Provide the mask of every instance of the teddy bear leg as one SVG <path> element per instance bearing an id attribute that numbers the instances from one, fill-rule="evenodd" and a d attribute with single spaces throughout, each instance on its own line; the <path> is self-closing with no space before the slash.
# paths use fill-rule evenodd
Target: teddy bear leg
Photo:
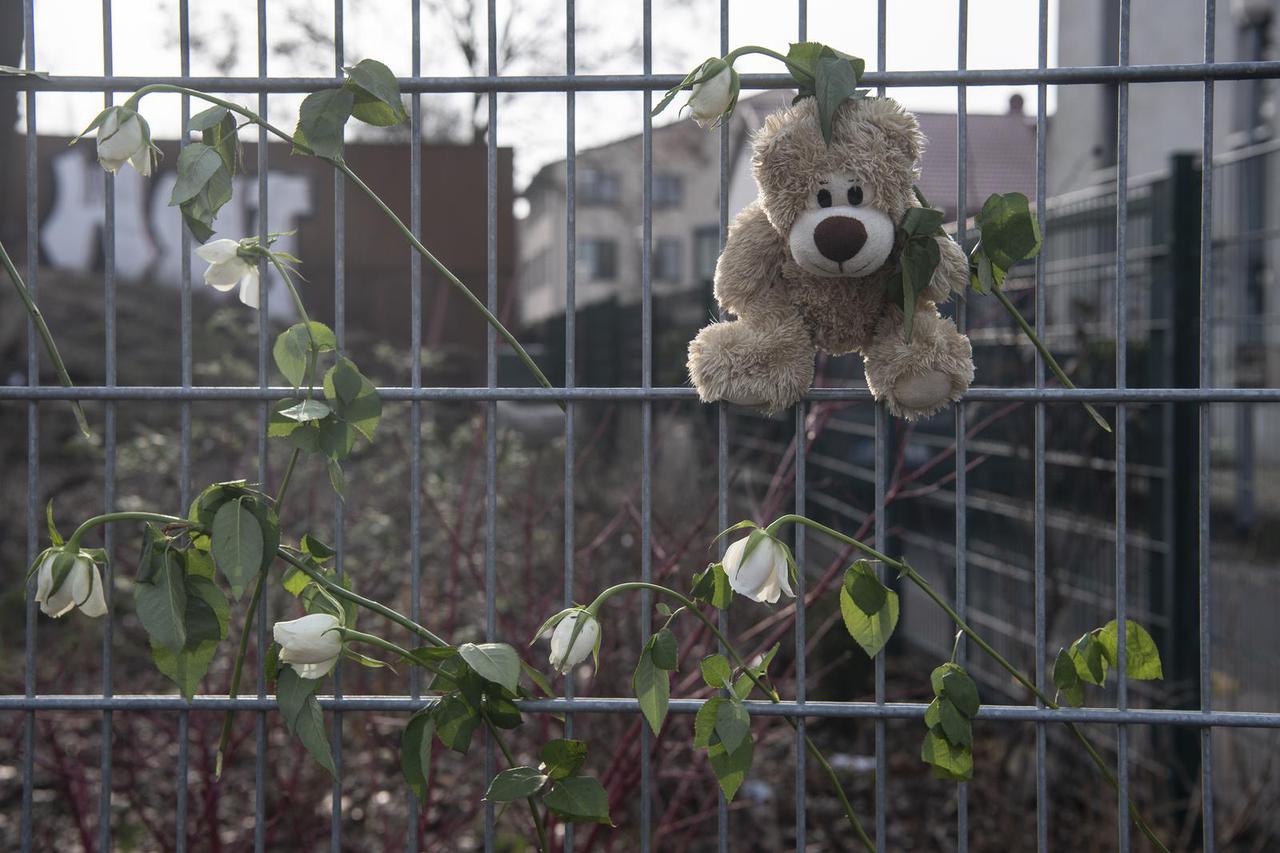
<path id="1" fill-rule="evenodd" d="M 918 310 L 913 320 L 913 332 L 910 344 L 905 340 L 900 313 L 895 311 L 881 321 L 871 344 L 863 352 L 868 385 L 876 399 L 882 401 L 893 415 L 910 420 L 931 415 L 960 398 L 970 385 L 974 374 L 971 345 L 967 337 L 959 333 L 953 322 L 940 316 L 933 304 Z"/>
<path id="2" fill-rule="evenodd" d="M 689 346 L 688 368 L 691 379 L 703 403 L 721 400 L 741 405 L 761 407 L 770 414 L 783 410 L 801 398 L 813 380 L 815 349 L 800 322 L 760 323 L 739 319 L 734 321 L 712 323 L 701 330 Z"/>

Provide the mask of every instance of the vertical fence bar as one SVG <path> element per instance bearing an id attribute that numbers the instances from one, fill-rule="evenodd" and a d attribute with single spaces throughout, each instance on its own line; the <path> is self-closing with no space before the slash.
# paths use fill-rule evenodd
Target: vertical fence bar
<path id="1" fill-rule="evenodd" d="M 1041 692 L 1045 686 L 1046 622 L 1045 495 L 1045 404 L 1037 399 L 1034 407 L 1033 466 L 1033 585 L 1035 684 Z M 1035 724 L 1036 818 L 1037 852 L 1044 853 L 1048 850 L 1049 801 L 1047 787 L 1046 746 L 1046 727 L 1042 721 Z M 1046 226 L 1046 198 L 1047 86 L 1042 82 L 1037 87 L 1036 144 L 1036 216 L 1043 230 Z M 1046 255 L 1042 250 L 1035 259 L 1035 330 L 1038 337 L 1044 340 L 1046 298 L 1045 293 Z M 1048 0 L 1039 0 L 1038 69 L 1045 70 L 1048 66 Z M 1037 349 L 1033 359 L 1033 380 L 1036 390 L 1044 388 L 1043 360 Z M 1036 708 L 1045 707 L 1037 697 Z M 1047 232 L 1042 231 L 1042 240 L 1047 239 Z"/>
<path id="2" fill-rule="evenodd" d="M 1199 688 L 1202 711 L 1209 713 L 1213 707 L 1212 663 L 1210 502 L 1211 498 L 1211 405 L 1201 400 L 1199 404 L 1198 481 L 1199 646 Z M 1199 319 L 1199 388 L 1211 386 L 1212 334 L 1212 220 L 1214 81 L 1206 78 L 1203 85 L 1203 113 L 1201 212 Z M 1205 853 L 1213 853 L 1215 846 L 1212 727 L 1201 729 L 1201 775 L 1202 847 Z M 1215 46 L 1216 0 L 1205 0 L 1204 64 L 1214 64 Z"/>
<path id="3" fill-rule="evenodd" d="M 334 329 L 338 352 L 344 352 L 345 345 L 345 176 L 334 172 Z M 343 714 L 336 708 L 333 715 L 332 745 L 334 764 L 332 793 L 330 853 L 338 853 L 341 847 L 343 767 Z M 334 76 L 340 82 L 344 76 L 345 40 L 344 0 L 334 0 Z M 341 495 L 334 495 L 335 571 L 340 581 L 344 573 L 345 545 L 345 504 Z M 333 670 L 333 686 L 335 698 L 342 698 L 341 667 Z"/>
<path id="4" fill-rule="evenodd" d="M 485 486 L 485 546 L 484 550 L 485 620 L 486 640 L 495 640 L 496 622 L 496 571 L 495 558 L 496 536 L 496 487 L 497 409 L 496 400 L 486 403 Z M 497 106 L 497 91 L 490 91 L 487 102 L 488 110 L 486 140 L 486 265 L 487 277 L 486 304 L 490 311 L 497 312 L 497 148 L 496 144 Z M 491 77 L 497 77 L 497 41 L 496 0 L 487 0 L 487 58 L 488 72 Z M 486 327 L 486 383 L 489 388 L 497 388 L 497 350 L 496 333 L 491 324 Z M 491 803 L 486 803 L 484 809 L 484 853 L 493 853 L 495 841 L 495 812 Z M 485 737 L 484 770 L 486 784 L 494 775 L 495 764 L 494 741 L 492 733 Z"/>
<path id="5" fill-rule="evenodd" d="M 646 88 L 642 95 L 642 229 L 641 266 L 641 384 L 647 395 L 641 404 L 641 580 L 647 583 L 652 581 L 651 534 L 652 510 L 652 401 L 648 395 L 652 388 L 652 292 L 651 283 L 652 227 L 652 115 L 652 92 Z M 646 721 L 640 722 L 640 848 L 643 853 L 648 853 L 651 844 L 652 798 L 651 736 Z M 642 72 L 647 75 L 652 73 L 652 0 L 642 0 Z M 643 589 L 640 596 L 641 644 L 645 643 L 652 624 L 650 590 Z"/>
<path id="6" fill-rule="evenodd" d="M 874 540 L 876 549 L 883 554 L 887 549 L 886 498 L 886 460 L 885 456 L 888 443 L 888 425 L 884 407 L 874 402 Z M 883 717 L 877 717 L 873 723 L 875 772 L 874 792 L 875 814 L 875 841 L 877 853 L 885 853 L 887 841 L 886 819 L 887 799 L 886 725 Z M 882 72 L 886 71 L 887 53 L 887 0 L 878 0 L 877 23 L 877 69 Z M 881 649 L 874 658 L 874 701 L 879 707 L 885 704 L 885 650 Z M 884 565 L 877 563 L 877 576 L 884 581 Z M 880 86 L 877 93 L 882 97 L 886 94 L 886 87 Z"/>
<path id="7" fill-rule="evenodd" d="M 1128 83 L 1117 82 L 1117 115 L 1115 297 L 1116 352 L 1115 357 L 1115 388 L 1124 389 L 1127 384 L 1127 293 L 1128 144 L 1129 92 Z M 1121 401 L 1115 408 L 1115 609 L 1118 628 L 1117 661 L 1117 707 L 1122 710 L 1128 707 L 1127 647 L 1127 405 Z M 1117 726 L 1117 843 L 1121 853 L 1129 852 L 1131 821 L 1129 817 L 1128 729 L 1124 724 Z M 1130 39 L 1130 1 L 1121 0 L 1119 11 L 1117 65 L 1129 65 Z"/>
<path id="8" fill-rule="evenodd" d="M 576 92 L 572 84 L 576 71 L 576 12 L 574 0 L 566 0 L 565 9 L 566 18 L 565 47 L 566 74 L 571 78 L 566 94 L 566 252 L 564 358 L 564 388 L 574 388 L 576 383 Z M 573 603 L 575 536 L 575 475 L 576 440 L 574 416 L 575 404 L 568 399 L 565 403 L 565 445 L 563 475 L 564 505 L 564 531 L 563 595 L 565 607 Z M 566 853 L 574 848 L 574 825 L 565 821 L 563 840 Z M 565 714 L 565 737 L 572 737 L 574 732 L 573 715 Z M 565 678 L 565 697 L 572 698 L 575 692 L 573 678 Z"/>
<path id="9" fill-rule="evenodd" d="M 116 335 L 115 175 L 104 172 L 104 226 L 102 236 L 104 263 L 105 384 L 110 388 L 117 382 Z M 103 710 L 101 724 L 99 826 L 99 851 L 110 851 L 111 845 L 112 754 L 112 710 Z M 116 402 L 107 402 L 104 407 L 104 512 L 113 512 L 116 500 L 116 457 L 117 445 Z M 102 693 L 105 698 L 113 695 L 113 662 L 114 614 L 109 606 L 103 620 L 102 653 Z M 113 76 L 113 45 L 111 0 L 102 0 L 102 38 L 104 76 L 108 82 Z M 104 591 L 114 591 L 114 560 L 108 559 L 103 569 Z M 109 557 L 113 554 L 114 534 L 111 524 L 103 527 L 104 547 Z M 112 105 L 114 96 L 109 88 L 104 94 L 104 108 Z"/>
<path id="10" fill-rule="evenodd" d="M 254 853 L 266 851 L 266 798 L 265 781 L 269 718 L 265 709 L 256 715 L 255 726 Z M 257 231 L 261 245 L 266 245 L 268 206 L 268 131 L 259 126 L 257 140 L 257 169 L 258 213 Z M 258 358 L 259 387 L 267 387 L 267 320 L 269 309 L 269 269 L 264 258 L 259 260 L 259 269 Z M 258 697 L 265 697 L 267 688 L 265 668 L 262 664 L 267 644 L 267 632 L 269 591 L 265 586 L 257 611 L 256 639 L 257 647 L 256 687 Z M 257 55 L 259 77 L 266 80 L 268 73 L 267 28 L 267 0 L 257 0 Z M 258 406 L 259 434 L 259 482 L 266 483 L 268 446 L 266 433 L 268 414 L 267 405 Z M 257 102 L 258 113 L 266 120 L 268 105 L 266 92 L 259 92 Z M 335 692 L 338 677 L 335 671 Z"/>
<path id="11" fill-rule="evenodd" d="M 955 555 L 956 611 L 963 618 L 967 618 L 968 578 L 967 563 L 967 409 L 963 400 L 955 403 Z M 961 247 L 966 246 L 967 207 L 967 88 L 961 84 L 957 89 L 957 237 Z M 969 791 L 967 784 L 959 783 L 956 788 L 957 808 L 957 853 L 968 853 Z M 958 0 L 957 69 L 967 69 L 967 54 L 969 7 L 968 0 Z M 957 299 L 955 311 L 957 327 L 963 334 L 967 329 L 967 305 L 964 299 Z M 966 662 L 967 641 L 962 637 L 957 643 L 956 662 L 963 667 Z"/>
<path id="12" fill-rule="evenodd" d="M 34 89 L 25 91 L 25 149 L 26 281 L 33 300 L 38 298 L 38 183 L 36 96 Z M 28 565 L 35 560 L 39 544 L 37 519 L 39 515 L 39 412 L 35 399 L 27 403 L 27 502 L 26 547 Z M 35 712 L 29 709 L 24 715 L 20 845 L 24 853 L 32 851 L 35 735 Z M 24 621 L 24 697 L 34 697 L 36 686 L 37 605 L 34 596 L 37 580 L 33 577 L 26 585 Z M 27 360 L 27 382 L 30 387 L 40 386 L 38 337 L 34 322 L 29 316 L 26 322 Z M 25 65 L 28 70 L 36 69 L 34 13 L 34 0 L 24 0 L 23 12 Z"/>
<path id="13" fill-rule="evenodd" d="M 728 527 L 728 489 L 729 471 L 728 448 L 728 407 L 723 401 L 717 404 L 717 498 L 719 531 Z M 720 246 L 724 248 L 728 227 L 728 170 L 730 155 L 730 122 L 722 122 L 719 135 L 720 149 L 718 193 Z M 722 791 L 717 790 L 717 805 L 718 849 L 721 853 L 729 853 L 729 818 L 727 802 Z M 719 22 L 720 56 L 728 54 L 730 0 L 721 0 Z M 728 607 L 717 613 L 717 625 L 727 637 L 730 629 Z M 726 544 L 721 538 L 718 548 L 719 555 L 723 557 Z M 726 653 L 723 643 L 718 643 L 718 651 L 722 654 Z"/>
<path id="14" fill-rule="evenodd" d="M 410 479 L 409 488 L 410 534 L 410 619 L 421 624 L 421 530 L 422 482 L 420 469 L 422 464 L 421 401 L 415 399 L 410 406 Z M 415 92 L 410 99 L 410 230 L 419 240 L 422 235 L 422 95 Z M 412 354 L 410 384 L 416 390 L 422 387 L 422 257 L 412 248 L 409 252 L 410 274 L 410 337 Z M 421 77 L 421 2 L 410 0 L 411 18 L 411 75 L 415 78 Z M 418 798 L 408 791 L 408 832 L 406 836 L 406 849 L 412 853 L 420 849 Z M 417 667 L 409 667 L 409 693 L 416 701 L 421 696 L 421 678 Z"/>
<path id="15" fill-rule="evenodd" d="M 179 219 L 181 257 L 180 262 L 180 307 L 181 381 L 183 389 L 192 387 L 192 340 L 191 281 L 191 234 Z M 185 709 L 179 713 L 178 728 L 178 763 L 175 782 L 175 853 L 185 853 L 187 846 L 189 743 L 189 712 Z M 179 480 L 180 506 L 185 510 L 191 499 L 191 441 L 192 409 L 190 401 L 183 401 L 180 406 L 180 467 Z M 189 0 L 179 0 L 179 33 L 180 71 L 183 76 L 190 76 L 190 19 Z M 179 151 L 186 147 L 188 141 L 187 126 L 190 113 L 190 96 L 181 95 Z"/>
<path id="16" fill-rule="evenodd" d="M 794 608 L 795 680 L 795 697 L 797 704 L 803 705 L 807 696 L 806 640 L 807 636 L 806 611 L 806 526 L 793 524 L 794 538 L 794 557 L 797 565 Z M 795 816 L 794 825 L 796 853 L 805 853 L 807 845 L 807 772 L 806 721 L 803 714 L 797 714 L 796 719 L 794 787 L 795 785 Z M 794 448 L 795 458 L 794 513 L 802 516 L 806 514 L 807 462 L 807 405 L 803 399 L 796 403 Z M 798 0 L 797 17 L 798 42 L 807 42 L 808 8 L 807 0 Z"/>

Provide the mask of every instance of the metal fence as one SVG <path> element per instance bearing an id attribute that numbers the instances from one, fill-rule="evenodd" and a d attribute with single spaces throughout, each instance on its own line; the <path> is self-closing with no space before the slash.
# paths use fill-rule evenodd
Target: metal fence
<path id="1" fill-rule="evenodd" d="M 1280 712 L 1221 711 L 1213 706 L 1211 643 L 1215 595 L 1210 568 L 1210 452 L 1213 435 L 1210 404 L 1280 402 L 1280 388 L 1217 388 L 1210 373 L 1215 325 L 1213 114 L 1215 80 L 1280 77 L 1280 62 L 1214 63 L 1214 0 L 1205 2 L 1203 62 L 1138 66 L 1129 64 L 1129 3 L 1120 2 L 1119 59 L 1114 67 L 1048 67 L 1048 2 L 1039 0 L 1039 67 L 1007 70 L 967 70 L 968 4 L 958 0 L 957 68 L 944 71 L 886 71 L 886 0 L 879 0 L 877 70 L 865 77 L 872 87 L 943 86 L 957 90 L 959 195 L 964 208 L 967 86 L 1034 83 L 1037 87 L 1037 211 L 1052 247 L 1060 211 L 1049 209 L 1044 188 L 1047 86 L 1104 83 L 1118 86 L 1118 186 L 1128 187 L 1128 86 L 1157 81 L 1201 81 L 1204 124 L 1197 265 L 1185 272 L 1196 278 L 1198 353 L 1191 387 L 1129 387 L 1127 306 L 1137 294 L 1130 286 L 1147 260 L 1116 251 L 1098 278 L 1113 278 L 1114 380 L 1112 386 L 1070 391 L 1048 386 L 1038 358 L 1028 387 L 976 387 L 955 410 L 953 589 L 958 611 L 968 613 L 979 566 L 970 554 L 970 401 L 1020 402 L 1032 408 L 1030 543 L 1033 567 L 1027 580 L 1034 623 L 1029 643 L 1038 686 L 1045 686 L 1048 647 L 1046 602 L 1050 516 L 1046 511 L 1046 411 L 1088 400 L 1115 404 L 1113 576 L 1099 595 L 1118 619 L 1149 615 L 1132 607 L 1129 508 L 1131 412 L 1141 405 L 1178 403 L 1194 413 L 1194 469 L 1173 472 L 1192 487 L 1195 527 L 1188 532 L 1195 634 L 1181 651 L 1191 656 L 1191 695 L 1184 708 L 1135 708 L 1122 664 L 1113 706 L 1054 712 L 1039 706 L 987 705 L 980 720 L 1031 722 L 1035 729 L 1037 850 L 1047 850 L 1051 818 L 1045 743 L 1057 720 L 1114 725 L 1120 814 L 1129 791 L 1131 727 L 1172 727 L 1192 734 L 1197 746 L 1203 848 L 1215 850 L 1213 730 L 1217 727 L 1280 728 Z M 654 75 L 650 0 L 643 0 L 643 72 L 631 75 L 580 75 L 575 72 L 574 0 L 568 0 L 564 75 L 499 77 L 496 2 L 488 0 L 488 74 L 481 77 L 423 77 L 421 6 L 412 1 L 412 76 L 400 82 L 410 99 L 413 133 L 421 132 L 424 93 L 482 92 L 488 105 L 489 305 L 496 307 L 496 169 L 499 92 L 565 93 L 568 175 L 566 304 L 575 304 L 575 95 L 586 90 L 643 92 L 642 379 L 640 387 L 576 387 L 574 312 L 565 317 L 565 388 L 547 391 L 498 385 L 498 345 L 492 330 L 487 337 L 487 384 L 476 388 L 424 388 L 417 362 L 409 385 L 382 389 L 384 401 L 408 408 L 412 422 L 409 565 L 414 619 L 422 599 L 419 421 L 427 401 L 469 401 L 485 405 L 485 623 L 489 637 L 495 634 L 497 486 L 497 403 L 506 400 L 565 402 L 564 538 L 574 541 L 575 406 L 603 400 L 639 402 L 641 421 L 641 576 L 651 577 L 653 405 L 657 401 L 692 398 L 689 388 L 652 385 L 652 301 L 649 266 L 652 218 L 651 95 L 679 82 L 678 75 Z M 25 406 L 27 419 L 27 551 L 32 558 L 39 549 L 41 403 L 66 399 L 99 400 L 105 405 L 105 509 L 116 507 L 117 410 L 140 400 L 166 400 L 180 403 L 183 446 L 180 480 L 183 504 L 191 498 L 191 406 L 198 401 L 244 401 L 258 404 L 259 477 L 266 479 L 266 405 L 286 392 L 268 385 L 267 312 L 260 314 L 257 387 L 208 387 L 192 382 L 190 237 L 183 237 L 181 386 L 124 387 L 116 383 L 114 197 L 108 177 L 104 229 L 105 384 L 71 390 L 40 386 L 38 338 L 28 327 L 27 386 L 0 388 L 3 404 Z M 236 699 L 116 695 L 112 675 L 112 615 L 104 617 L 101 695 L 36 695 L 37 610 L 31 601 L 26 608 L 25 695 L 0 697 L 0 709 L 25 714 L 23 746 L 22 847 L 32 847 L 33 762 L 37 714 L 75 708 L 102 714 L 99 847 L 111 848 L 112 716 L 145 709 L 176 714 L 180 722 L 175 821 L 177 849 L 186 845 L 188 751 L 186 725 L 192 710 L 236 707 L 256 714 L 256 816 L 264 815 L 267 717 L 275 705 L 259 672 L 255 696 Z M 874 834 L 880 851 L 886 849 L 886 723 L 923 716 L 924 704 L 885 701 L 885 654 L 875 660 L 874 702 L 806 702 L 804 580 L 801 574 L 795 613 L 796 695 L 779 705 L 752 705 L 752 713 L 795 717 L 796 848 L 806 847 L 804 718 L 853 718 L 870 721 L 875 734 Z M 154 80 L 113 75 L 112 2 L 102 3 L 103 70 L 100 76 L 5 79 L 0 92 L 25 91 L 28 284 L 39 289 L 36 160 L 38 91 L 103 92 L 105 102 Z M 265 0 L 257 0 L 257 77 L 197 78 L 190 74 L 189 0 L 180 0 L 182 75 L 169 81 L 217 92 L 257 93 L 257 110 L 265 115 L 270 94 L 314 90 L 343 77 L 343 0 L 333 5 L 333 78 L 280 77 L 269 74 Z M 332 849 L 342 845 L 342 715 L 419 708 L 423 685 L 413 676 L 403 697 L 347 695 L 336 675 L 334 696 L 321 702 L 335 716 Z M 885 511 L 890 442 L 890 419 L 878 405 L 868 428 L 873 445 L 871 510 L 876 548 L 890 547 Z M 805 421 L 814 402 L 844 401 L 872 408 L 865 388 L 846 385 L 814 389 L 793 413 L 797 439 L 795 511 L 807 512 Z M 631 699 L 575 698 L 570 688 L 564 698 L 523 703 L 531 713 L 564 713 L 569 734 L 578 714 L 638 713 Z M 717 412 L 718 521 L 722 529 L 731 522 L 729 494 L 730 415 L 722 405 Z M 335 182 L 335 328 L 341 348 L 344 340 L 344 186 Z M 1053 261 L 1041 260 L 1033 275 L 1034 320 L 1041 335 L 1050 329 Z M 1114 245 L 1132 245 L 1132 225 L 1146 200 L 1141 192 L 1115 194 Z M 647 759 L 641 765 L 639 846 L 649 850 L 654 771 Z M 25 66 L 40 68 L 32 0 L 24 0 Z M 420 154 L 414 146 L 411 162 L 411 227 L 421 230 Z M 730 137 L 722 130 L 720 173 L 721 240 L 726 226 Z M 957 847 L 966 850 L 969 831 L 967 788 L 957 786 Z M 422 315 L 422 270 L 415 256 L 409 282 L 409 312 Z M 718 816 L 718 849 L 732 850 L 732 818 L 722 798 Z M 787 88 L 784 75 L 745 75 L 746 88 Z M 344 507 L 334 501 L 337 565 L 342 572 Z M 566 603 L 574 590 L 573 549 L 566 547 L 563 577 Z M 720 0 L 720 48 L 728 51 L 730 2 Z M 1130 824 L 1119 820 L 1117 848 L 1130 850 Z M 494 847 L 494 811 L 485 809 L 486 849 Z M 807 8 L 800 0 L 795 32 L 806 38 Z M 259 131 L 258 171 L 265 174 L 266 132 Z M 693 713 L 698 701 L 672 701 L 675 713 Z M 260 647 L 268 637 L 265 609 L 256 625 Z M 485 745 L 485 777 L 495 770 L 493 746 Z M 806 537 L 797 532 L 796 557 L 806 563 Z M 257 850 L 264 848 L 263 819 L 254 830 Z M 259 210 L 267 210 L 267 186 L 259 182 Z M 420 352 L 420 326 L 414 322 L 411 347 Z"/>

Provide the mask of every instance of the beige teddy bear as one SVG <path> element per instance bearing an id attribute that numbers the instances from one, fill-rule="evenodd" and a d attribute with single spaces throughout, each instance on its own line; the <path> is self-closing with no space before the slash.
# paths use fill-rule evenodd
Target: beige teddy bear
<path id="1" fill-rule="evenodd" d="M 816 349 L 835 355 L 856 351 L 863 354 L 868 387 L 896 416 L 912 419 L 935 413 L 966 392 L 974 373 L 970 341 L 935 308 L 954 292 L 962 294 L 970 275 L 962 248 L 945 236 L 936 236 L 941 259 L 917 304 L 909 343 L 903 330 L 903 312 L 890 293 L 903 241 L 897 227 L 908 207 L 919 206 L 913 190 L 924 140 L 914 117 L 890 98 L 847 99 L 835 113 L 830 147 L 821 135 L 815 98 L 809 97 L 770 116 L 754 139 L 753 171 L 761 195 L 734 220 L 715 272 L 715 295 L 721 307 L 737 318 L 705 326 L 690 344 L 687 369 L 703 402 L 719 400 L 760 407 L 772 415 L 799 400 L 812 383 Z"/>

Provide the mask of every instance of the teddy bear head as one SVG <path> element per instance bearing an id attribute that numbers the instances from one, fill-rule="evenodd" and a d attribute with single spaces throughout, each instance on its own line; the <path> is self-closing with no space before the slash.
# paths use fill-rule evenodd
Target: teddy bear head
<path id="1" fill-rule="evenodd" d="M 915 117 L 890 98 L 869 98 L 845 101 L 834 114 L 830 146 L 823 140 L 815 98 L 810 97 L 769 116 L 754 138 L 752 163 L 765 215 L 785 241 L 795 262 L 810 274 L 825 277 L 861 277 L 879 270 L 892 254 L 897 226 L 908 206 L 914 206 L 912 187 L 918 179 L 918 164 L 924 141 Z"/>

